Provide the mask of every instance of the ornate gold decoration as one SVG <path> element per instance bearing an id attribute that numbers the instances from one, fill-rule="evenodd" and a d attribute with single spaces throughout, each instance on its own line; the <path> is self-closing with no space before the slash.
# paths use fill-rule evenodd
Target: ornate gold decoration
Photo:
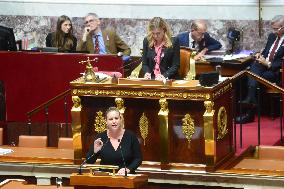
<path id="1" fill-rule="evenodd" d="M 122 128 L 126 127 L 125 126 L 124 121 L 124 113 L 126 108 L 125 108 L 124 104 L 124 100 L 121 98 L 115 98 L 115 101 L 117 108 L 119 111 L 121 115 L 121 120 Z"/>
<path id="2" fill-rule="evenodd" d="M 224 86 L 218 90 L 214 92 L 212 96 L 214 97 L 212 98 L 216 98 L 220 96 L 226 92 L 232 89 L 232 83 L 230 83 Z"/>
<path id="3" fill-rule="evenodd" d="M 209 101 L 204 101 L 204 103 L 206 110 L 203 115 L 204 125 L 204 132 L 205 146 L 206 164 L 207 166 L 211 166 L 215 164 L 216 160 L 216 143 L 215 139 L 214 120 L 214 116 L 215 110 L 213 109 L 214 103 L 215 102 Z"/>
<path id="4" fill-rule="evenodd" d="M 161 163 L 163 164 L 167 164 L 169 163 L 169 159 L 168 155 L 169 151 L 169 139 L 168 129 L 169 125 L 168 116 L 169 112 L 167 99 L 163 98 L 159 100 L 160 107 L 160 111 L 158 112 L 159 124 L 160 145 L 160 155 Z"/>
<path id="5" fill-rule="evenodd" d="M 121 98 L 115 98 L 115 102 L 118 110 L 119 110 L 120 114 L 124 114 L 126 108 L 125 108 L 124 104 L 124 100 Z"/>
<path id="6" fill-rule="evenodd" d="M 95 113 L 97 113 L 97 116 L 95 118 L 95 124 L 94 122 L 95 130 L 96 132 L 101 133 L 105 131 L 107 129 L 106 122 L 105 117 L 104 119 L 103 113 L 104 112 L 100 111 Z"/>
<path id="7" fill-rule="evenodd" d="M 142 68 L 142 62 L 133 70 L 128 78 L 135 79 L 133 78 L 138 78 L 139 76 L 139 74 Z"/>
<path id="8" fill-rule="evenodd" d="M 196 51 L 192 51 L 190 57 L 190 68 L 185 78 L 183 79 L 186 80 L 194 80 L 196 76 L 196 72 L 195 63 L 194 57 L 195 57 L 197 53 Z"/>
<path id="9" fill-rule="evenodd" d="M 140 133 L 144 141 L 144 147 L 145 145 L 145 141 L 148 135 L 149 122 L 147 117 L 146 116 L 144 112 L 143 112 L 142 116 L 140 118 L 139 123 Z"/>
<path id="10" fill-rule="evenodd" d="M 227 122 L 227 115 L 225 107 L 224 108 L 223 106 L 219 108 L 218 115 L 218 131 L 217 129 L 218 133 L 217 140 L 223 139 L 226 134 L 228 133 Z"/>
<path id="11" fill-rule="evenodd" d="M 85 72 L 84 77 L 85 82 L 98 82 L 99 78 L 95 73 L 92 64 L 91 66 L 91 62 L 97 62 L 98 60 L 98 58 L 97 57 L 92 60 L 91 61 L 89 57 L 88 56 L 86 61 L 81 61 L 78 63 L 82 64 L 86 64 L 86 68 Z"/>
<path id="12" fill-rule="evenodd" d="M 159 115 L 166 115 L 167 116 L 169 112 L 168 107 L 168 103 L 166 99 L 164 98 L 163 98 L 159 100 L 159 103 L 161 108 L 158 114 Z"/>
<path id="13" fill-rule="evenodd" d="M 188 142 L 188 148 L 190 148 L 190 144 L 192 137 L 195 132 L 195 128 L 194 121 L 191 117 L 190 114 L 186 114 L 182 120 L 182 131 L 186 138 Z"/>
<path id="14" fill-rule="evenodd" d="M 81 99 L 77 96 L 72 96 L 72 100 L 73 104 L 72 110 L 74 111 L 78 110 L 81 111 Z"/>
<path id="15" fill-rule="evenodd" d="M 73 142 L 74 156 L 74 160 L 77 161 L 77 160 L 80 161 L 82 157 L 82 150 L 81 131 L 81 99 L 77 96 L 72 96 L 73 106 L 71 110 L 72 124 L 71 123 L 72 128 Z"/>
<path id="16" fill-rule="evenodd" d="M 143 97 L 147 98 L 148 97 L 153 98 L 157 98 L 178 99 L 182 99 L 193 100 L 191 99 L 198 100 L 207 100 L 211 97 L 209 93 L 192 93 L 182 92 L 178 93 L 176 90 L 164 92 L 158 91 L 150 91 L 120 90 L 111 90 L 104 89 L 100 90 L 94 89 L 73 89 L 72 91 L 72 95 L 81 96 L 87 95 L 98 96 L 102 96 L 104 97 L 109 96 L 114 97 L 112 96 L 123 97 Z"/>
<path id="17" fill-rule="evenodd" d="M 214 102 L 210 101 L 205 101 L 204 104 L 206 109 L 205 114 L 207 114 L 208 115 L 213 113 L 213 110 Z"/>

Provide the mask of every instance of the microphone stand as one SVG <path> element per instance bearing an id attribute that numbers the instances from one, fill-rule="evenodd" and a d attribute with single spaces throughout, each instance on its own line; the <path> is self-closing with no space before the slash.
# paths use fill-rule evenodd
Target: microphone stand
<path id="1" fill-rule="evenodd" d="M 120 151 L 124 165 L 125 173 L 124 177 L 127 178 L 127 171 L 125 159 L 122 151 L 121 145 L 121 141 L 119 138 L 118 141 L 120 144 L 119 145 Z"/>
<path id="2" fill-rule="evenodd" d="M 78 175 L 82 175 L 82 166 L 90 159 L 96 154 L 94 152 L 93 154 L 83 161 L 80 166 L 78 170 Z"/>
<path id="3" fill-rule="evenodd" d="M 96 154 L 94 152 L 93 154 L 84 160 L 81 164 L 78 170 L 78 175 L 82 175 L 82 166 L 90 159 Z M 108 138 L 107 140 L 103 145 L 101 149 L 102 150 L 107 143 L 108 143 L 110 139 Z"/>

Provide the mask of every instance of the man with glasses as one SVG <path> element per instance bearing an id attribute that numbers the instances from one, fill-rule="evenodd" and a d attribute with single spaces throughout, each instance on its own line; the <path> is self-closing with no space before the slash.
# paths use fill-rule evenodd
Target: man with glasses
<path id="1" fill-rule="evenodd" d="M 280 71 L 282 64 L 282 59 L 284 55 L 284 15 L 276 15 L 271 21 L 272 33 L 269 34 L 266 45 L 262 53 L 257 53 L 255 56 L 255 60 L 250 67 L 250 71 L 263 78 L 269 81 L 280 85 Z M 256 104 L 256 89 L 258 85 L 257 81 L 250 77 L 249 76 L 247 85 L 248 91 L 246 98 L 240 103 L 249 104 Z M 254 111 L 251 107 L 245 114 L 236 118 L 236 122 L 239 123 L 241 122 L 244 123 L 250 122 L 254 120 Z"/>
<path id="2" fill-rule="evenodd" d="M 195 60 L 198 60 L 202 58 L 207 52 L 220 49 L 222 47 L 221 43 L 210 36 L 207 32 L 207 26 L 204 20 L 194 20 L 191 25 L 191 27 L 190 31 L 180 33 L 176 36 L 178 37 L 180 42 L 180 46 L 183 46 L 198 50 L 198 54 L 195 56 Z"/>
<path id="3" fill-rule="evenodd" d="M 97 14 L 93 13 L 89 13 L 84 17 L 85 25 L 84 32 L 82 38 L 79 42 L 77 48 L 78 51 L 89 51 L 90 53 L 97 54 L 114 54 L 130 56 L 131 51 L 129 47 L 117 34 L 114 29 L 110 28 L 104 29 L 106 30 L 101 30 L 101 22 Z"/>

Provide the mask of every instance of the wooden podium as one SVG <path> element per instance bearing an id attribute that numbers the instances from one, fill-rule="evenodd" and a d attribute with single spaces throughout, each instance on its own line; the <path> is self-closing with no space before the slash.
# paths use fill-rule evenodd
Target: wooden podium
<path id="1" fill-rule="evenodd" d="M 70 177 L 70 185 L 74 186 L 76 188 L 74 189 L 101 188 L 99 189 L 106 188 L 141 188 L 147 184 L 148 178 L 146 175 L 130 175 L 125 178 L 124 176 L 100 176 L 92 175 L 88 173 L 83 173 L 82 175 L 76 174 L 78 173 L 73 173 Z"/>
<path id="2" fill-rule="evenodd" d="M 123 78 L 118 80 L 118 82 L 102 83 L 84 83 L 80 78 L 70 83 L 74 105 L 71 111 L 72 117 L 72 126 L 75 155 L 75 161 L 80 162 L 82 157 L 85 157 L 90 145 L 93 141 L 94 135 L 105 130 L 104 118 L 106 109 L 111 106 L 116 106 L 120 111 L 124 119 L 124 127 L 134 132 L 139 140 L 143 156 L 143 162 L 141 166 L 146 170 L 187 170 L 212 171 L 225 162 L 234 154 L 232 118 L 232 81 L 228 79 L 212 87 L 202 87 L 198 85 L 198 81 L 173 81 L 161 82 L 149 80 L 130 80 Z"/>

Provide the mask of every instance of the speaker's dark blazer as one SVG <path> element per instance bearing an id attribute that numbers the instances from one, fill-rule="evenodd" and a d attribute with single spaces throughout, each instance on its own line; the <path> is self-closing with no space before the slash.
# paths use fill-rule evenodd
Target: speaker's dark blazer
<path id="1" fill-rule="evenodd" d="M 12 51 L 16 51 L 17 49 L 16 43 L 15 41 L 15 37 L 13 31 L 13 29 L 11 28 L 6 27 L 2 26 L 0 26 L 0 50 L 8 51 L 6 50 Z"/>
<path id="2" fill-rule="evenodd" d="M 207 47 L 208 51 L 217 50 L 221 48 L 222 47 L 221 43 L 213 38 L 206 32 L 205 34 L 204 32 L 204 38 L 199 42 L 198 43 L 199 47 L 198 51 L 200 51 Z M 184 46 L 189 47 L 189 32 L 183 32 L 181 33 L 180 33 L 176 36 L 178 37 L 180 42 L 180 46 Z"/>
<path id="3" fill-rule="evenodd" d="M 276 52 L 274 56 L 274 58 L 272 62 L 271 63 L 271 67 L 272 71 L 279 71 L 282 65 L 282 59 L 284 56 L 284 41 L 282 41 L 282 43 Z M 262 50 L 262 55 L 266 58 L 268 57 L 269 51 L 271 47 L 276 39 L 277 35 L 273 33 L 269 34 L 267 42 L 265 47 L 263 51 Z"/>
<path id="4" fill-rule="evenodd" d="M 163 48 L 162 51 L 160 66 L 160 70 L 162 75 L 166 78 L 171 79 L 179 79 L 178 72 L 180 64 L 180 48 L 179 41 L 175 36 L 172 40 L 173 46 L 170 48 Z M 151 73 L 152 77 L 153 79 L 154 77 L 154 73 L 153 71 L 156 63 L 154 59 L 156 55 L 155 48 L 153 47 L 150 48 L 148 44 L 149 44 L 147 38 L 144 38 L 143 45 L 143 53 L 142 58 L 143 62 L 142 65 L 142 69 L 144 73 Z"/>

